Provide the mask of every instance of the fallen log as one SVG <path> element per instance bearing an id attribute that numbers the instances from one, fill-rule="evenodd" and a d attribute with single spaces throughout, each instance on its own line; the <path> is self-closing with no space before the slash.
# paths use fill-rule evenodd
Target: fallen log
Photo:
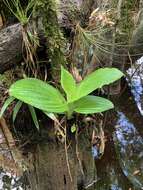
<path id="1" fill-rule="evenodd" d="M 20 24 L 15 24 L 13 25 L 12 25 L 0 30 L 0 74 L 18 64 L 22 61 L 22 35 L 21 28 Z M 60 25 L 60 27 L 64 28 L 65 27 L 71 27 L 70 21 L 71 7 L 72 7 L 70 3 L 66 0 L 62 0 L 60 1 L 59 10 L 58 21 Z M 91 6 L 95 3 L 94 2 L 93 0 L 83 1 L 85 0 L 75 0 L 74 3 L 78 10 L 82 11 L 83 16 L 84 15 L 87 15 L 87 7 L 93 7 Z M 38 30 L 41 34 L 41 22 L 39 18 L 38 25 Z M 67 4 L 66 5 L 66 6 L 63 5 Z M 72 14 L 74 14 L 73 11 Z"/>
<path id="2" fill-rule="evenodd" d="M 21 28 L 20 24 L 15 24 L 11 26 L 9 26 L 5 28 L 0 31 L 0 73 L 2 73 L 8 69 L 10 69 L 12 65 L 13 66 L 17 64 L 21 61 L 22 56 L 22 37 Z"/>

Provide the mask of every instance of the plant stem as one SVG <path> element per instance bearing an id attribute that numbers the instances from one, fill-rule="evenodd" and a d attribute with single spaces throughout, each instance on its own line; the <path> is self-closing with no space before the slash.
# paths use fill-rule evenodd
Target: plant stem
<path id="1" fill-rule="evenodd" d="M 68 120 L 71 119 L 74 109 L 74 104 L 73 103 L 69 103 L 68 105 L 67 118 Z"/>

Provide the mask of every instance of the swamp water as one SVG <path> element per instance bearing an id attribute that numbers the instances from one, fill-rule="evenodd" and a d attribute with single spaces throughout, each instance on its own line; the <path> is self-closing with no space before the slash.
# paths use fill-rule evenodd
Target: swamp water
<path id="1" fill-rule="evenodd" d="M 108 113 L 107 124 L 105 128 L 109 137 L 106 143 L 105 153 L 101 159 L 96 159 L 95 162 L 96 169 L 95 170 L 95 179 L 88 184 L 84 189 L 95 190 L 139 190 L 143 189 L 143 73 L 142 75 L 143 67 L 143 59 L 141 58 L 135 65 L 130 68 L 127 72 L 130 77 L 127 79 L 128 87 L 122 95 L 118 97 L 113 100 L 117 111 L 113 113 L 112 111 Z M 6 173 L 1 170 L 0 181 L 0 190 L 28 190 L 28 187 L 24 185 L 23 180 Z M 92 150 L 90 149 L 88 153 L 92 155 Z"/>

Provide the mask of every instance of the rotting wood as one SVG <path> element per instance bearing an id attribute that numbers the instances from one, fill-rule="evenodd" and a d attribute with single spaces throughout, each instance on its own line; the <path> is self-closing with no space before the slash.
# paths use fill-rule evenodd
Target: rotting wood
<path id="1" fill-rule="evenodd" d="M 0 30 L 3 26 L 3 21 L 1 13 L 0 16 Z"/>
<path id="2" fill-rule="evenodd" d="M 1 167 L 5 170 L 14 174 L 18 176 L 21 176 L 23 174 L 24 170 L 24 162 L 25 162 L 21 152 L 18 149 L 15 143 L 15 141 L 12 135 L 4 118 L 2 117 L 0 120 L 0 146 L 1 150 L 0 161 L 0 167 Z M 26 170 L 26 165 L 25 168 Z"/>

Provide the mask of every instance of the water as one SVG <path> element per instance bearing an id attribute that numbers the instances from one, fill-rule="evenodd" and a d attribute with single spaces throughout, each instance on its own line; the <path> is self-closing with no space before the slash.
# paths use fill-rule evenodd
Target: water
<path id="1" fill-rule="evenodd" d="M 143 57 L 142 57 L 133 65 L 132 66 L 132 67 L 127 70 L 128 76 L 129 74 L 129 79 L 127 78 L 128 83 L 131 88 L 131 91 L 133 95 L 139 110 L 142 116 L 143 114 Z"/>
<path id="2" fill-rule="evenodd" d="M 139 190 L 143 189 L 143 127 L 143 104 L 142 106 L 143 98 L 143 57 L 138 62 L 127 71 L 128 75 L 132 78 L 128 79 L 127 80 L 130 88 L 124 93 L 120 99 L 115 100 L 115 104 L 117 103 L 116 112 L 109 112 L 105 128 L 105 136 L 107 136 L 106 148 L 103 157 L 99 160 L 99 153 L 97 147 L 92 147 L 92 152 L 95 158 L 97 180 L 91 188 L 89 184 L 89 190 Z M 21 178 L 19 178 L 1 170 L 0 181 L 0 190 L 22 190 L 26 189 L 23 182 Z M 127 92 L 131 89 L 131 94 Z M 134 98 L 134 102 L 129 100 Z"/>
<path id="3" fill-rule="evenodd" d="M 6 172 L 1 169 L 0 172 L 0 190 L 25 190 L 24 186 L 25 186 L 23 183 L 23 179 L 15 176 L 8 172 Z"/>
<path id="4" fill-rule="evenodd" d="M 134 186 L 135 187 L 139 189 L 143 189 L 143 139 L 138 132 L 135 127 L 122 112 L 118 112 L 118 117 L 119 117 L 117 122 L 116 129 L 114 136 L 114 140 L 117 154 L 118 154 L 119 161 L 121 165 L 121 167 L 124 173 L 124 175 L 128 177 L 131 182 Z"/>
<path id="5" fill-rule="evenodd" d="M 101 179 L 96 185 L 93 189 L 104 190 L 139 190 L 143 189 L 143 127 L 143 81 L 143 58 L 140 58 L 127 72 L 130 78 L 127 78 L 128 86 L 129 84 L 130 89 L 128 88 L 121 97 L 116 99 L 114 103 L 116 104 L 117 114 L 111 115 L 109 112 L 106 124 L 106 130 L 108 131 L 109 135 L 112 140 L 106 143 L 106 149 L 103 158 L 96 163 L 98 177 Z M 97 157 L 97 150 L 96 152 L 95 156 Z"/>

